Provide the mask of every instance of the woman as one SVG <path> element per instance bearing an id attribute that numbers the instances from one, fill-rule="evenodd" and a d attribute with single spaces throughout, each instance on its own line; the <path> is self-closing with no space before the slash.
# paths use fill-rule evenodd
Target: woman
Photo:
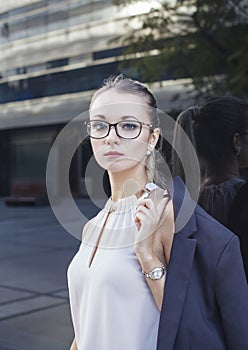
<path id="1" fill-rule="evenodd" d="M 245 101 L 235 97 L 227 96 L 225 97 L 218 97 L 211 99 L 199 106 L 189 108 L 181 113 L 178 117 L 177 122 L 184 130 L 191 140 L 197 152 L 202 165 L 204 174 L 198 202 L 209 214 L 226 226 L 232 202 L 240 188 L 245 182 L 240 176 L 240 168 L 244 168 L 248 167 L 248 138 L 246 133 L 248 129 L 248 105 Z M 179 156 L 173 151 L 173 174 L 183 177 Z M 177 149 L 183 148 L 184 156 L 190 160 L 190 155 L 184 145 L 180 144 L 182 139 L 178 136 L 178 131 L 175 127 L 174 138 L 174 145 L 177 145 Z"/>
<path id="2" fill-rule="evenodd" d="M 70 350 L 128 350 L 141 350 L 234 349 L 244 350 L 248 348 L 248 337 L 246 329 L 248 318 L 248 291 L 237 239 L 233 234 L 214 221 L 203 211 L 197 207 L 185 226 L 179 230 L 176 223 L 183 201 L 188 208 L 192 203 L 182 182 L 178 178 L 174 184 L 173 202 L 169 197 L 168 189 L 162 189 L 154 184 L 155 170 L 155 147 L 158 141 L 160 132 L 155 98 L 147 88 L 139 82 L 119 76 L 108 80 L 93 96 L 90 107 L 90 120 L 87 124 L 94 155 L 98 163 L 108 172 L 111 188 L 111 197 L 97 216 L 87 223 L 83 232 L 82 243 L 68 269 L 68 278 L 70 301 L 75 337 Z"/>

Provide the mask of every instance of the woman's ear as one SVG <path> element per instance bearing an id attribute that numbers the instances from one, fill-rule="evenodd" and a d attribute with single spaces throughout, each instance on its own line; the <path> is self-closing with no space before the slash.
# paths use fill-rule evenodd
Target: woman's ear
<path id="1" fill-rule="evenodd" d="M 235 152 L 237 156 L 240 154 L 241 148 L 241 142 L 240 135 L 237 133 L 235 133 L 233 137 L 233 144 Z"/>
<path id="2" fill-rule="evenodd" d="M 158 141 L 160 133 L 160 129 L 159 128 L 155 128 L 151 134 L 150 136 L 149 143 L 149 144 L 153 146 L 154 149 Z"/>

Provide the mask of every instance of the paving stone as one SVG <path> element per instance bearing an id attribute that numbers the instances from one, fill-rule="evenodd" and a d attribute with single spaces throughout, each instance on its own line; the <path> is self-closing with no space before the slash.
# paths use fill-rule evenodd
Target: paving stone
<path id="1" fill-rule="evenodd" d="M 52 294 L 53 296 L 57 296 L 62 298 L 69 299 L 69 294 L 68 290 L 63 290 L 65 291 L 61 291 L 53 293 Z"/>
<path id="2" fill-rule="evenodd" d="M 17 256 L 5 261 L 0 267 L 0 278 L 1 284 L 11 287 L 24 289 L 30 292 L 47 293 L 67 288 L 67 269 L 70 262 L 77 249 L 77 245 L 74 249 L 55 249 L 48 252 L 41 252 L 33 255 L 31 254 L 24 256 Z"/>
<path id="3" fill-rule="evenodd" d="M 56 306 L 50 309 L 40 310 L 40 311 L 10 319 L 5 321 L 1 321 L 0 334 L 0 349 L 2 350 L 1 344 L 5 341 L 7 345 L 9 341 L 11 343 L 7 349 L 15 350 L 19 349 L 32 350 L 68 350 L 74 336 L 70 313 L 69 305 L 67 304 Z M 15 348 L 14 346 L 19 346 L 23 346 Z M 5 337 L 1 337 L 3 333 Z"/>
<path id="4" fill-rule="evenodd" d="M 29 297 L 34 296 L 34 293 L 13 289 L 6 287 L 0 286 L 0 307 L 1 309 L 1 305 L 5 303 L 19 299 L 19 300 L 25 298 Z"/>
<path id="5" fill-rule="evenodd" d="M 64 303 L 60 298 L 51 297 L 43 296 L 35 296 L 37 297 L 33 297 L 26 299 L 16 301 L 7 303 L 6 304 L 0 305 L 0 320 L 6 319 L 14 316 L 18 316 L 27 313 L 32 312 L 36 310 L 40 310 L 49 307 L 59 304 Z"/>

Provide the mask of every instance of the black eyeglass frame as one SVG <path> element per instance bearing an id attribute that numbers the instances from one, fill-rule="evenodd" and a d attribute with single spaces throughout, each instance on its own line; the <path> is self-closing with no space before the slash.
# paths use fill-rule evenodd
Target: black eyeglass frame
<path id="1" fill-rule="evenodd" d="M 90 138 L 97 139 L 101 139 L 105 138 L 109 135 L 112 125 L 115 129 L 116 134 L 119 138 L 126 139 L 134 139 L 138 138 L 141 133 L 143 125 L 148 127 L 153 130 L 153 125 L 151 124 L 146 123 L 134 120 L 130 120 L 120 121 L 116 123 L 111 124 L 111 123 L 101 120 L 94 120 L 90 121 L 85 121 L 84 124 L 85 124 L 87 128 L 87 132 Z M 128 123 L 128 122 L 132 123 L 133 122 L 140 124 L 140 129 L 138 135 L 134 137 L 128 137 L 128 138 L 120 136 L 117 130 L 117 125 L 121 123 Z M 108 131 L 106 135 L 102 137 L 95 137 L 90 135 L 88 131 L 89 125 L 92 122 L 102 122 L 108 124 Z"/>

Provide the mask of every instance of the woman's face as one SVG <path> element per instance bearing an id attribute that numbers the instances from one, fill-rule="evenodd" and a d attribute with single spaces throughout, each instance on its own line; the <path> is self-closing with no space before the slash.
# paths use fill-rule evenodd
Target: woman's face
<path id="1" fill-rule="evenodd" d="M 101 139 L 95 139 L 91 138 L 91 142 L 95 158 L 99 165 L 110 172 L 116 173 L 132 169 L 137 166 L 145 166 L 148 147 L 153 150 L 157 142 L 159 135 L 159 129 L 157 129 L 151 133 L 151 129 L 147 126 L 143 125 L 139 136 L 134 139 L 125 139 L 118 136 L 114 127 L 112 126 L 107 136 Z M 99 94 L 91 105 L 90 112 L 90 121 L 103 121 L 113 124 L 119 122 L 128 122 L 123 125 L 123 129 L 128 130 L 133 125 L 127 121 L 137 121 L 149 124 L 151 124 L 148 113 L 148 106 L 145 97 L 129 93 L 116 92 L 113 88 Z M 98 127 L 102 127 L 100 123 Z"/>

